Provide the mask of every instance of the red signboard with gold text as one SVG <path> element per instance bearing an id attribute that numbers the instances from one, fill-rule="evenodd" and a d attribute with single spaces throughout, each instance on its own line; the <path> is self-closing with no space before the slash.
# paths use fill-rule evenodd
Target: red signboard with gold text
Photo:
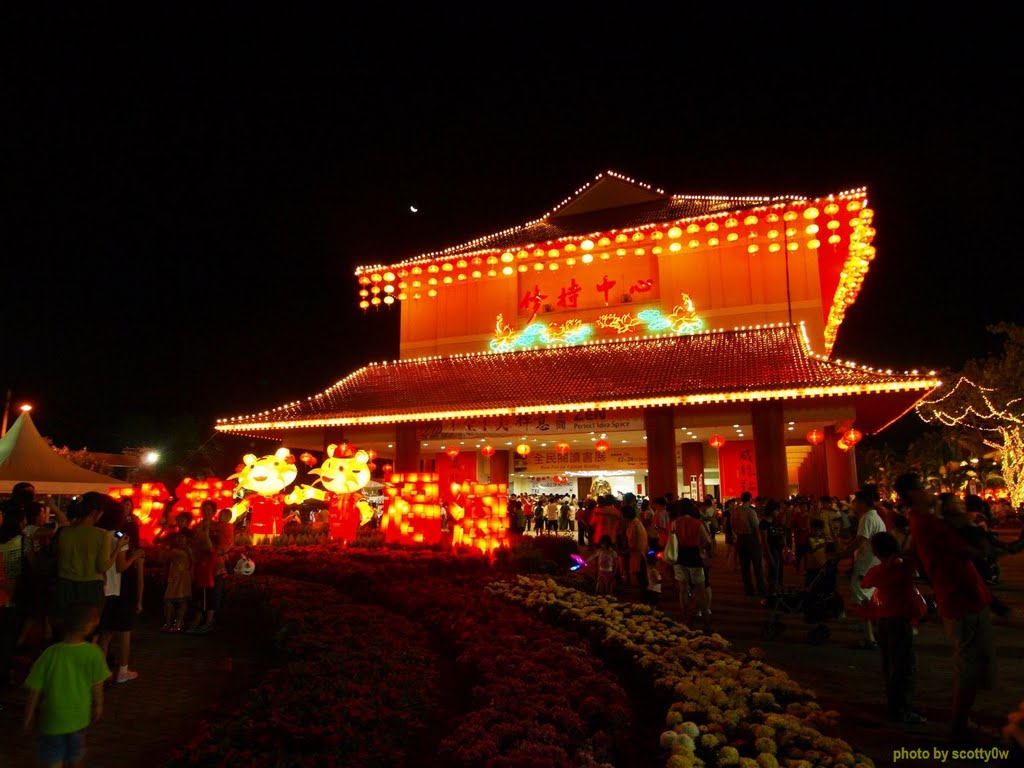
<path id="1" fill-rule="evenodd" d="M 749 491 L 753 496 L 757 496 L 757 481 L 753 441 L 728 441 L 718 450 L 719 456 L 721 491 L 723 499 L 737 498 L 745 491 Z"/>

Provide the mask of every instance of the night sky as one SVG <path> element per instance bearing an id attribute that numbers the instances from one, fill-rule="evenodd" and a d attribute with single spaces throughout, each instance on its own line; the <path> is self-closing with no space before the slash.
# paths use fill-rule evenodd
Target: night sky
<path id="1" fill-rule="evenodd" d="M 951 367 L 997 348 L 984 326 L 999 319 L 1024 323 L 1018 282 L 1021 66 L 1009 19 L 996 16 L 879 15 L 862 5 L 765 13 L 735 8 L 720 17 L 676 14 L 655 3 L 630 18 L 583 5 L 560 18 L 526 3 L 450 17 L 435 9 L 378 18 L 319 15 L 282 5 L 277 16 L 189 15 L 175 9 L 27 16 L 8 9 L 0 21 L 3 64 L 0 172 L 0 254 L 3 318 L 0 388 L 33 405 L 40 430 L 61 445 L 111 451 L 138 445 L 158 446 L 169 432 L 187 427 L 205 440 L 216 418 L 261 410 L 314 394 L 368 361 L 397 357 L 398 309 L 360 312 L 353 267 L 415 255 L 535 218 L 608 168 L 674 193 L 823 195 L 867 184 L 876 217 L 878 257 L 839 334 L 834 356 L 883 367 Z"/>

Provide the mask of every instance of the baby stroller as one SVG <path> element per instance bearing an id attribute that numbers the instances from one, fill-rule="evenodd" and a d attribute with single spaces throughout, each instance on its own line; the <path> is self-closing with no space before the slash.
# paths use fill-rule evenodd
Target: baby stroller
<path id="1" fill-rule="evenodd" d="M 774 639 L 781 635 L 785 625 L 779 620 L 782 615 L 802 615 L 805 622 L 815 625 L 808 631 L 808 641 L 815 645 L 823 643 L 830 637 L 831 631 L 826 622 L 841 617 L 844 612 L 844 600 L 836 590 L 838 562 L 830 559 L 803 590 L 791 589 L 769 596 L 766 602 L 769 614 L 762 627 L 762 637 L 769 640 Z"/>

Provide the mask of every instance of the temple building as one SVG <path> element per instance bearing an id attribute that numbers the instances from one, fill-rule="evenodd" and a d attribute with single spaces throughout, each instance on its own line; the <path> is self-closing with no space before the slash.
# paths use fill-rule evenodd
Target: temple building
<path id="1" fill-rule="evenodd" d="M 318 450 L 343 440 L 376 450 L 379 465 L 395 472 L 436 472 L 443 486 L 450 480 L 508 483 L 511 491 L 587 495 L 598 478 L 620 492 L 732 497 L 744 491 L 781 498 L 792 493 L 846 495 L 858 487 L 852 445 L 863 435 L 884 429 L 940 384 L 932 373 L 882 371 L 830 357 L 848 307 L 854 304 L 875 254 L 873 215 L 863 188 L 817 198 L 673 195 L 607 171 L 536 220 L 453 247 L 356 269 L 359 306 L 401 311 L 400 360 L 376 362 L 351 373 L 323 392 L 260 413 L 218 420 L 220 431 L 272 438 L 293 449 Z"/>

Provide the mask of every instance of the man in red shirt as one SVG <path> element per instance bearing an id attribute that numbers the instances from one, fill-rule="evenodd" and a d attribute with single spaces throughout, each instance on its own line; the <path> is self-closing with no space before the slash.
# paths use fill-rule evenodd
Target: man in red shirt
<path id="1" fill-rule="evenodd" d="M 910 506 L 908 517 L 917 557 L 932 587 L 945 630 L 953 645 L 953 690 L 952 737 L 955 742 L 970 742 L 969 715 L 975 701 L 979 687 L 988 690 L 993 686 L 995 674 L 994 640 L 989 605 L 992 597 L 970 559 L 980 554 L 959 536 L 956 531 L 936 514 L 936 498 L 924 488 L 920 476 L 906 473 L 897 479 L 894 486 L 901 499 Z"/>

